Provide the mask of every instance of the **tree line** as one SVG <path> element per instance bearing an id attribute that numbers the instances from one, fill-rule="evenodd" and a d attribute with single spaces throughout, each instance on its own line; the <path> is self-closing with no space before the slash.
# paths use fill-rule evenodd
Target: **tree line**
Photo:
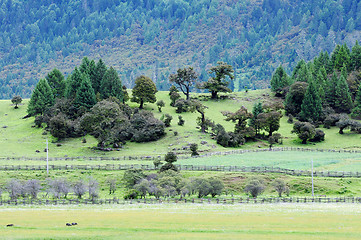
<path id="1" fill-rule="evenodd" d="M 332 126 L 336 126 L 340 128 L 339 134 L 343 134 L 343 130 L 350 128 L 352 132 L 361 133 L 361 123 L 355 119 L 361 119 L 361 47 L 357 41 L 350 51 L 346 44 L 337 45 L 330 57 L 327 52 L 321 52 L 319 56 L 308 62 L 301 60 L 294 69 L 290 77 L 281 65 L 278 67 L 271 79 L 271 89 L 276 95 L 284 100 L 285 112 L 289 117 L 289 122 L 292 123 L 294 117 L 299 121 L 295 123 L 293 131 L 301 138 L 304 144 L 308 140 L 320 137 L 321 133 L 317 131 L 316 127 L 322 124 L 327 128 Z M 349 116 L 354 119 L 353 121 Z"/>
<path id="2" fill-rule="evenodd" d="M 356 0 L 334 1 L 324 0 L 311 2 L 307 4 L 299 0 L 291 2 L 266 0 L 261 3 L 250 1 L 234 1 L 182 0 L 174 1 L 152 0 L 140 1 L 136 0 L 86 1 L 77 0 L 65 1 L 26 1 L 0 0 L 0 49 L 1 53 L 0 68 L 4 74 L 0 82 L 0 98 L 10 98 L 14 95 L 30 96 L 32 88 L 36 83 L 36 72 L 27 77 L 22 67 L 28 63 L 39 70 L 44 63 L 72 56 L 86 56 L 94 47 L 105 46 L 110 49 L 115 39 L 134 39 L 135 48 L 146 46 L 156 46 L 167 50 L 171 44 L 177 52 L 187 55 L 200 69 L 200 80 L 207 81 L 207 64 L 215 64 L 219 59 L 232 65 L 239 73 L 237 80 L 240 89 L 250 89 L 267 87 L 269 78 L 279 61 L 288 62 L 286 69 L 292 69 L 300 58 L 311 59 L 321 50 L 331 52 L 337 43 L 347 40 L 350 35 L 361 28 L 360 2 Z M 150 66 L 125 66 L 121 73 L 130 84 L 134 75 L 145 69 L 155 68 L 155 82 L 158 88 L 163 90 L 168 89 L 166 78 L 175 70 L 172 61 L 156 61 Z M 194 41 L 194 35 L 199 36 L 196 40 L 202 41 L 205 47 L 188 43 Z M 7 70 L 6 66 L 17 64 L 16 71 Z M 140 61 L 137 56 L 130 56 L 133 62 Z M 276 49 L 272 46 L 279 46 L 281 50 Z M 190 54 L 185 53 L 185 49 L 189 50 Z M 170 51 L 164 51 L 170 56 Z M 212 38 L 212 41 L 203 40 Z M 233 84 L 230 88 L 235 89 Z"/>

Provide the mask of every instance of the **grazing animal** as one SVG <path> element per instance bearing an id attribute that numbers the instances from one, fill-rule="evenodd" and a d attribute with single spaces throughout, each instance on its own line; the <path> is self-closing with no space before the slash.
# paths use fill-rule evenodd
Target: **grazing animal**
<path id="1" fill-rule="evenodd" d="M 7 224 L 6 227 L 10 227 L 14 226 L 14 224 Z"/>
<path id="2" fill-rule="evenodd" d="M 74 222 L 70 225 L 79 225 L 75 222 Z"/>
<path id="3" fill-rule="evenodd" d="M 66 226 L 72 226 L 72 224 L 68 223 L 66 223 Z"/>

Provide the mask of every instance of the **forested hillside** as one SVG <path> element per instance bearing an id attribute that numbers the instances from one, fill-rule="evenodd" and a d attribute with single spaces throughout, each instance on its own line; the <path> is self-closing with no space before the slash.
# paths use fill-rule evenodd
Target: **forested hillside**
<path id="1" fill-rule="evenodd" d="M 211 65 L 221 60 L 232 65 L 235 70 L 236 82 L 230 87 L 238 91 L 246 87 L 251 89 L 268 87 L 273 72 L 282 63 L 287 72 L 291 73 L 292 69 L 300 59 L 311 60 L 323 50 L 331 53 L 337 44 L 345 43 L 351 48 L 360 37 L 361 21 L 361 2 L 356 0 L 322 0 L 318 1 L 256 0 L 235 1 L 227 0 L 96 0 L 80 0 L 24 1 L 0 0 L 0 98 L 10 98 L 15 95 L 29 98 L 36 83 L 55 67 L 67 76 L 80 62 L 84 55 L 96 59 L 102 58 L 106 64 L 115 67 L 126 87 L 133 87 L 135 78 L 141 74 L 151 76 L 159 90 L 169 90 L 168 76 L 179 68 L 191 64 L 200 75 L 200 81 L 208 80 L 207 71 Z"/>

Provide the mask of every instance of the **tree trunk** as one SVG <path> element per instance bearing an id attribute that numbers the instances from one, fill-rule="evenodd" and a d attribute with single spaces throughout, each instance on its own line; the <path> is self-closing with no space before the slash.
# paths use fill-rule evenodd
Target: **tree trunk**
<path id="1" fill-rule="evenodd" d="M 205 133 L 205 114 L 203 113 L 201 113 L 201 132 Z"/>
<path id="2" fill-rule="evenodd" d="M 140 103 L 139 109 L 143 109 L 143 102 L 144 104 L 143 99 L 142 100 L 141 98 Z"/>
<path id="3" fill-rule="evenodd" d="M 212 91 L 211 94 L 211 99 L 217 99 L 218 98 L 217 93 L 219 92 L 215 91 Z"/>

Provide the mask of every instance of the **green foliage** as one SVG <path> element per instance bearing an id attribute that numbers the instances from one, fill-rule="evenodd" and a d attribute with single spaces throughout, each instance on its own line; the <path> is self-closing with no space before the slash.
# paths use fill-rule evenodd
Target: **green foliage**
<path id="1" fill-rule="evenodd" d="M 253 178 L 249 180 L 249 181 L 246 185 L 244 189 L 245 192 L 250 194 L 253 198 L 257 198 L 260 194 L 262 194 L 265 189 L 264 181 L 258 178 Z"/>
<path id="2" fill-rule="evenodd" d="M 30 100 L 29 103 L 27 111 L 30 116 L 33 116 L 38 114 L 42 114 L 49 108 L 54 104 L 54 96 L 52 91 L 46 79 L 40 79 L 34 90 Z"/>
<path id="3" fill-rule="evenodd" d="M 133 89 L 132 90 L 132 97 L 131 101 L 136 102 L 140 104 L 139 108 L 142 109 L 145 102 L 149 102 L 152 103 L 156 102 L 156 98 L 155 94 L 157 91 L 156 86 L 152 80 L 148 77 L 142 75 L 135 80 L 135 85 Z"/>
<path id="4" fill-rule="evenodd" d="M 93 107 L 96 103 L 96 97 L 90 81 L 88 76 L 83 74 L 81 77 L 81 82 L 76 94 L 73 105 L 78 109 L 82 107 L 86 108 L 84 109 L 89 109 Z"/>
<path id="5" fill-rule="evenodd" d="M 164 115 L 164 120 L 163 120 L 165 127 L 170 127 L 171 126 L 171 122 L 173 118 L 171 115 L 167 114 Z"/>
<path id="6" fill-rule="evenodd" d="M 173 152 L 168 152 L 165 156 L 165 161 L 166 163 L 160 168 L 160 172 L 165 172 L 169 170 L 176 171 L 178 171 L 177 167 L 176 166 L 175 167 L 173 163 L 177 161 L 177 155 Z"/>
<path id="7" fill-rule="evenodd" d="M 301 107 L 301 111 L 299 115 L 301 121 L 310 120 L 314 122 L 318 122 L 321 118 L 322 108 L 321 99 L 317 90 L 316 85 L 314 81 L 310 81 L 305 94 Z"/>
<path id="8" fill-rule="evenodd" d="M 309 140 L 310 140 L 314 138 L 316 134 L 316 130 L 314 126 L 311 123 L 307 122 L 299 122 L 299 121 L 294 124 L 292 132 L 293 133 L 297 134 L 298 137 L 302 140 L 302 144 L 306 144 L 308 139 Z"/>
<path id="9" fill-rule="evenodd" d="M 228 63 L 221 62 L 217 62 L 217 66 L 210 67 L 209 74 L 214 75 L 206 82 L 205 82 L 201 85 L 201 89 L 208 89 L 209 92 L 211 92 L 211 98 L 213 99 L 217 99 L 218 95 L 217 96 L 218 92 L 232 92 L 232 90 L 228 88 L 229 83 L 230 83 L 227 77 L 232 81 L 233 81 L 234 77 L 233 73 L 234 71 L 231 65 L 226 64 Z"/>
<path id="10" fill-rule="evenodd" d="M 289 86 L 289 81 L 288 76 L 286 72 L 282 66 L 279 66 L 276 70 L 272 77 L 270 84 L 273 92 L 279 92 L 285 87 Z"/>
<path id="11" fill-rule="evenodd" d="M 14 96 L 11 100 L 11 102 L 16 105 L 15 106 L 14 108 L 17 109 L 19 104 L 22 102 L 22 98 L 19 96 L 18 95 Z"/>
<path id="12" fill-rule="evenodd" d="M 354 103 L 354 107 L 352 111 L 351 116 L 356 119 L 361 119 L 361 83 L 360 83 L 357 94 L 356 95 L 355 101 Z"/>
<path id="13" fill-rule="evenodd" d="M 162 112 L 162 107 L 166 106 L 165 105 L 165 102 L 162 100 L 158 100 L 156 104 L 158 108 L 158 111 L 161 112 Z"/>
<path id="14" fill-rule="evenodd" d="M 275 179 L 273 183 L 272 184 L 274 188 L 278 194 L 279 197 L 282 197 L 282 193 L 286 192 L 288 187 L 287 186 L 283 180 L 281 179 Z"/>
<path id="15" fill-rule="evenodd" d="M 45 77 L 48 82 L 49 85 L 53 92 L 54 98 L 60 98 L 64 97 L 65 92 L 66 84 L 63 74 L 57 69 L 55 68 L 49 73 L 48 73 L 46 77 Z"/>
<path id="16" fill-rule="evenodd" d="M 335 93 L 335 110 L 338 112 L 343 112 L 348 113 L 351 111 L 352 107 L 352 100 L 350 95 L 349 88 L 346 81 L 345 77 L 341 74 L 341 75 L 337 83 Z"/>
<path id="17" fill-rule="evenodd" d="M 290 87 L 290 89 L 286 97 L 285 104 L 285 110 L 287 115 L 289 114 L 296 115 L 301 111 L 301 107 L 303 100 L 305 94 L 307 90 L 308 84 L 304 82 L 294 82 Z"/>
<path id="18" fill-rule="evenodd" d="M 118 99 L 118 100 L 122 102 L 123 100 L 123 90 L 121 81 L 116 70 L 112 67 L 110 67 L 105 73 L 101 81 L 100 88 L 101 98 L 106 99 L 110 97 L 114 97 Z"/>
<path id="19" fill-rule="evenodd" d="M 193 142 L 190 146 L 191 154 L 191 156 L 196 156 L 200 154 L 197 152 L 198 148 L 198 144 L 194 143 Z"/>
<path id="20" fill-rule="evenodd" d="M 192 67 L 187 67 L 189 68 L 178 69 L 176 74 L 171 74 L 169 77 L 169 81 L 172 82 L 173 82 L 178 85 L 179 89 L 186 95 L 186 100 L 189 100 L 190 88 L 191 88 L 193 84 L 195 84 L 198 77 L 196 73 L 193 69 Z"/>

